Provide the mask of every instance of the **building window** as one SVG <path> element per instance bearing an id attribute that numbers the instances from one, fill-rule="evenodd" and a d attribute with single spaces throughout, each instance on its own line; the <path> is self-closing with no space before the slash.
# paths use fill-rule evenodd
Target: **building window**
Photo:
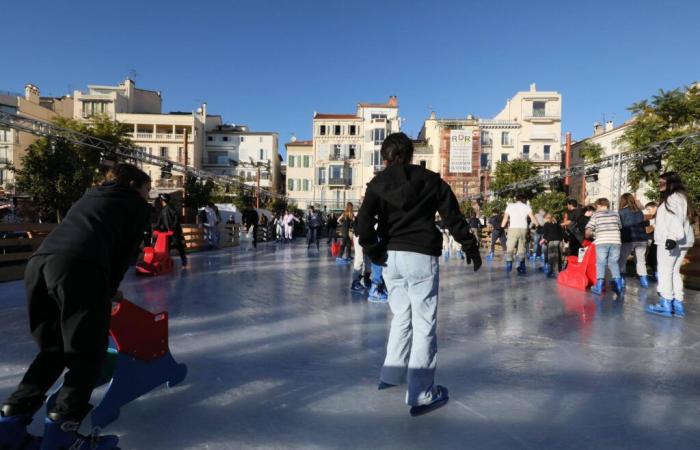
<path id="1" fill-rule="evenodd" d="M 334 128 L 334 135 L 338 136 L 341 135 L 341 126 L 339 125 L 335 125 Z"/>
<path id="2" fill-rule="evenodd" d="M 511 135 L 510 137 L 510 132 L 504 130 L 501 134 L 501 145 L 504 146 L 511 146 L 513 145 Z"/>
<path id="3" fill-rule="evenodd" d="M 339 144 L 333 144 L 333 150 L 332 159 L 337 160 L 341 159 L 341 145 Z"/>
<path id="4" fill-rule="evenodd" d="M 310 189 L 309 181 L 308 179 L 304 179 L 303 182 L 303 190 L 305 191 L 309 191 Z"/>
<path id="5" fill-rule="evenodd" d="M 350 125 L 349 128 L 349 135 L 356 135 L 357 133 L 357 126 L 355 125 Z"/>
<path id="6" fill-rule="evenodd" d="M 288 167 L 292 168 L 296 166 L 294 166 L 294 161 L 295 157 L 290 155 L 288 158 Z"/>
<path id="7" fill-rule="evenodd" d="M 265 154 L 264 149 L 260 149 L 259 151 L 260 157 L 259 159 L 261 160 L 265 160 Z"/>
<path id="8" fill-rule="evenodd" d="M 318 183 L 319 185 L 323 185 L 326 184 L 326 168 L 319 168 L 318 171 Z"/>
<path id="9" fill-rule="evenodd" d="M 288 191 L 294 191 L 294 181 L 293 179 L 289 179 L 288 182 Z"/>
<path id="10" fill-rule="evenodd" d="M 508 162 L 508 154 L 504 154 L 506 153 L 502 154 L 501 155 L 501 162 Z"/>
<path id="11" fill-rule="evenodd" d="M 224 136 L 223 139 L 224 142 L 228 142 L 229 141 L 229 137 L 228 136 Z"/>
<path id="12" fill-rule="evenodd" d="M 168 147 L 160 147 L 160 156 L 163 158 L 168 158 Z"/>
<path id="13" fill-rule="evenodd" d="M 386 130 L 382 128 L 375 128 L 377 129 L 373 129 L 373 139 L 375 143 L 376 144 L 380 144 L 384 141 L 385 137 Z"/>
<path id="14" fill-rule="evenodd" d="M 481 138 L 481 142 L 482 146 L 491 146 L 492 142 L 490 134 L 488 131 L 482 131 Z"/>
<path id="15" fill-rule="evenodd" d="M 245 141 L 245 137 L 243 136 L 240 137 L 240 142 L 244 142 Z"/>
<path id="16" fill-rule="evenodd" d="M 420 160 L 420 165 L 421 167 L 426 168 L 427 164 L 427 161 L 425 160 Z"/>
<path id="17" fill-rule="evenodd" d="M 372 165 L 374 166 L 378 166 L 382 165 L 382 161 L 381 154 L 380 150 L 374 150 L 372 154 Z"/>
<path id="18" fill-rule="evenodd" d="M 546 102 L 542 101 L 537 101 L 533 102 L 533 116 L 536 117 L 545 117 L 545 106 Z"/>
<path id="19" fill-rule="evenodd" d="M 481 159 L 480 163 L 482 168 L 486 168 L 489 166 L 488 161 L 488 154 L 486 153 L 482 153 L 481 155 Z"/>
<path id="20" fill-rule="evenodd" d="M 550 152 L 551 146 L 549 145 L 544 145 L 544 160 L 550 160 Z"/>
<path id="21" fill-rule="evenodd" d="M 308 155 L 304 155 L 303 158 L 303 167 L 305 168 L 309 168 L 311 163 L 311 157 Z"/>
<path id="22" fill-rule="evenodd" d="M 213 137 L 211 136 L 207 136 L 207 140 L 210 142 L 214 141 L 213 140 Z"/>
<path id="23" fill-rule="evenodd" d="M 259 137 L 259 143 L 263 143 L 263 137 Z"/>
<path id="24" fill-rule="evenodd" d="M 523 145 L 523 154 L 522 152 L 523 159 L 527 159 L 526 160 L 530 158 L 530 145 Z"/>
<path id="25" fill-rule="evenodd" d="M 376 114 L 371 114 L 371 119 L 387 119 L 387 115 L 382 113 L 374 113 Z"/>
<path id="26" fill-rule="evenodd" d="M 301 184 L 302 180 L 300 179 L 296 179 L 296 189 L 297 191 L 301 191 L 302 183 Z"/>
<path id="27" fill-rule="evenodd" d="M 326 125 L 320 125 L 319 130 L 319 135 L 326 135 Z"/>
<path id="28" fill-rule="evenodd" d="M 348 151 L 348 155 L 349 159 L 356 159 L 357 157 L 357 148 L 356 144 L 349 144 Z"/>

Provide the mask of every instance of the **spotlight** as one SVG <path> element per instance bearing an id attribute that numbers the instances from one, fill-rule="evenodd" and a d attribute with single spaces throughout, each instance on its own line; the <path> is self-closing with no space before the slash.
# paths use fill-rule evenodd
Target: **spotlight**
<path id="1" fill-rule="evenodd" d="M 643 161 L 642 166 L 644 172 L 649 173 L 655 172 L 661 170 L 661 164 L 660 160 L 656 159 L 648 159 Z"/>
<path id="2" fill-rule="evenodd" d="M 588 183 L 594 183 L 594 182 L 598 181 L 598 169 L 587 169 L 585 173 L 585 181 Z"/>
<path id="3" fill-rule="evenodd" d="M 172 163 L 168 163 L 162 167 L 161 170 L 161 178 L 164 179 L 171 179 L 172 177 Z"/>

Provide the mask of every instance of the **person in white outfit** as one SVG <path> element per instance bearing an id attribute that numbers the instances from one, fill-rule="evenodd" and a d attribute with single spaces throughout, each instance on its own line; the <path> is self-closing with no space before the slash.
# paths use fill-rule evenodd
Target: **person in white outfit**
<path id="1" fill-rule="evenodd" d="M 659 188 L 661 195 L 661 202 L 658 207 L 655 220 L 654 240 L 657 244 L 658 276 L 658 288 L 661 298 L 657 304 L 647 306 L 647 312 L 668 317 L 684 317 L 684 291 L 680 268 L 689 248 L 694 245 L 694 232 L 692 226 L 694 215 L 693 205 L 687 194 L 680 177 L 676 172 L 668 172 L 661 175 L 659 179 Z"/>
<path id="2" fill-rule="evenodd" d="M 299 220 L 293 214 L 286 210 L 283 220 L 285 242 L 291 241 L 293 237 L 293 233 L 294 221 L 299 222 Z"/>

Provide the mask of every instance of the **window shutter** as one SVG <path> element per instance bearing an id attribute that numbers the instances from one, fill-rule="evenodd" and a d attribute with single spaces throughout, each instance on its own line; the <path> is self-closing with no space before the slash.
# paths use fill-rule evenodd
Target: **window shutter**
<path id="1" fill-rule="evenodd" d="M 363 165 L 366 167 L 372 166 L 372 152 L 370 151 L 365 151 L 363 154 Z"/>

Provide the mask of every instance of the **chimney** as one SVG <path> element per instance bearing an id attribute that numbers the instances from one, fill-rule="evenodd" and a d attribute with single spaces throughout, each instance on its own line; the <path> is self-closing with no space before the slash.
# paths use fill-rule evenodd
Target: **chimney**
<path id="1" fill-rule="evenodd" d="M 436 113 L 433 111 L 431 111 L 429 119 L 432 120 L 436 120 Z"/>
<path id="2" fill-rule="evenodd" d="M 603 133 L 604 132 L 603 128 L 599 122 L 595 122 L 593 126 L 593 136 L 597 136 Z"/>
<path id="3" fill-rule="evenodd" d="M 604 128 L 605 132 L 608 132 L 613 130 L 614 126 L 613 121 L 607 121 L 605 122 L 605 126 Z"/>
<path id="4" fill-rule="evenodd" d="M 536 83 L 532 83 L 530 86 L 530 92 L 536 92 L 537 90 Z"/>
<path id="5" fill-rule="evenodd" d="M 40 103 L 40 91 L 38 87 L 32 84 L 26 84 L 25 87 L 25 100 L 31 103 L 38 104 Z"/>
<path id="6" fill-rule="evenodd" d="M 387 103 L 391 106 L 396 107 L 398 106 L 397 97 L 393 95 L 389 97 L 389 102 Z"/>

